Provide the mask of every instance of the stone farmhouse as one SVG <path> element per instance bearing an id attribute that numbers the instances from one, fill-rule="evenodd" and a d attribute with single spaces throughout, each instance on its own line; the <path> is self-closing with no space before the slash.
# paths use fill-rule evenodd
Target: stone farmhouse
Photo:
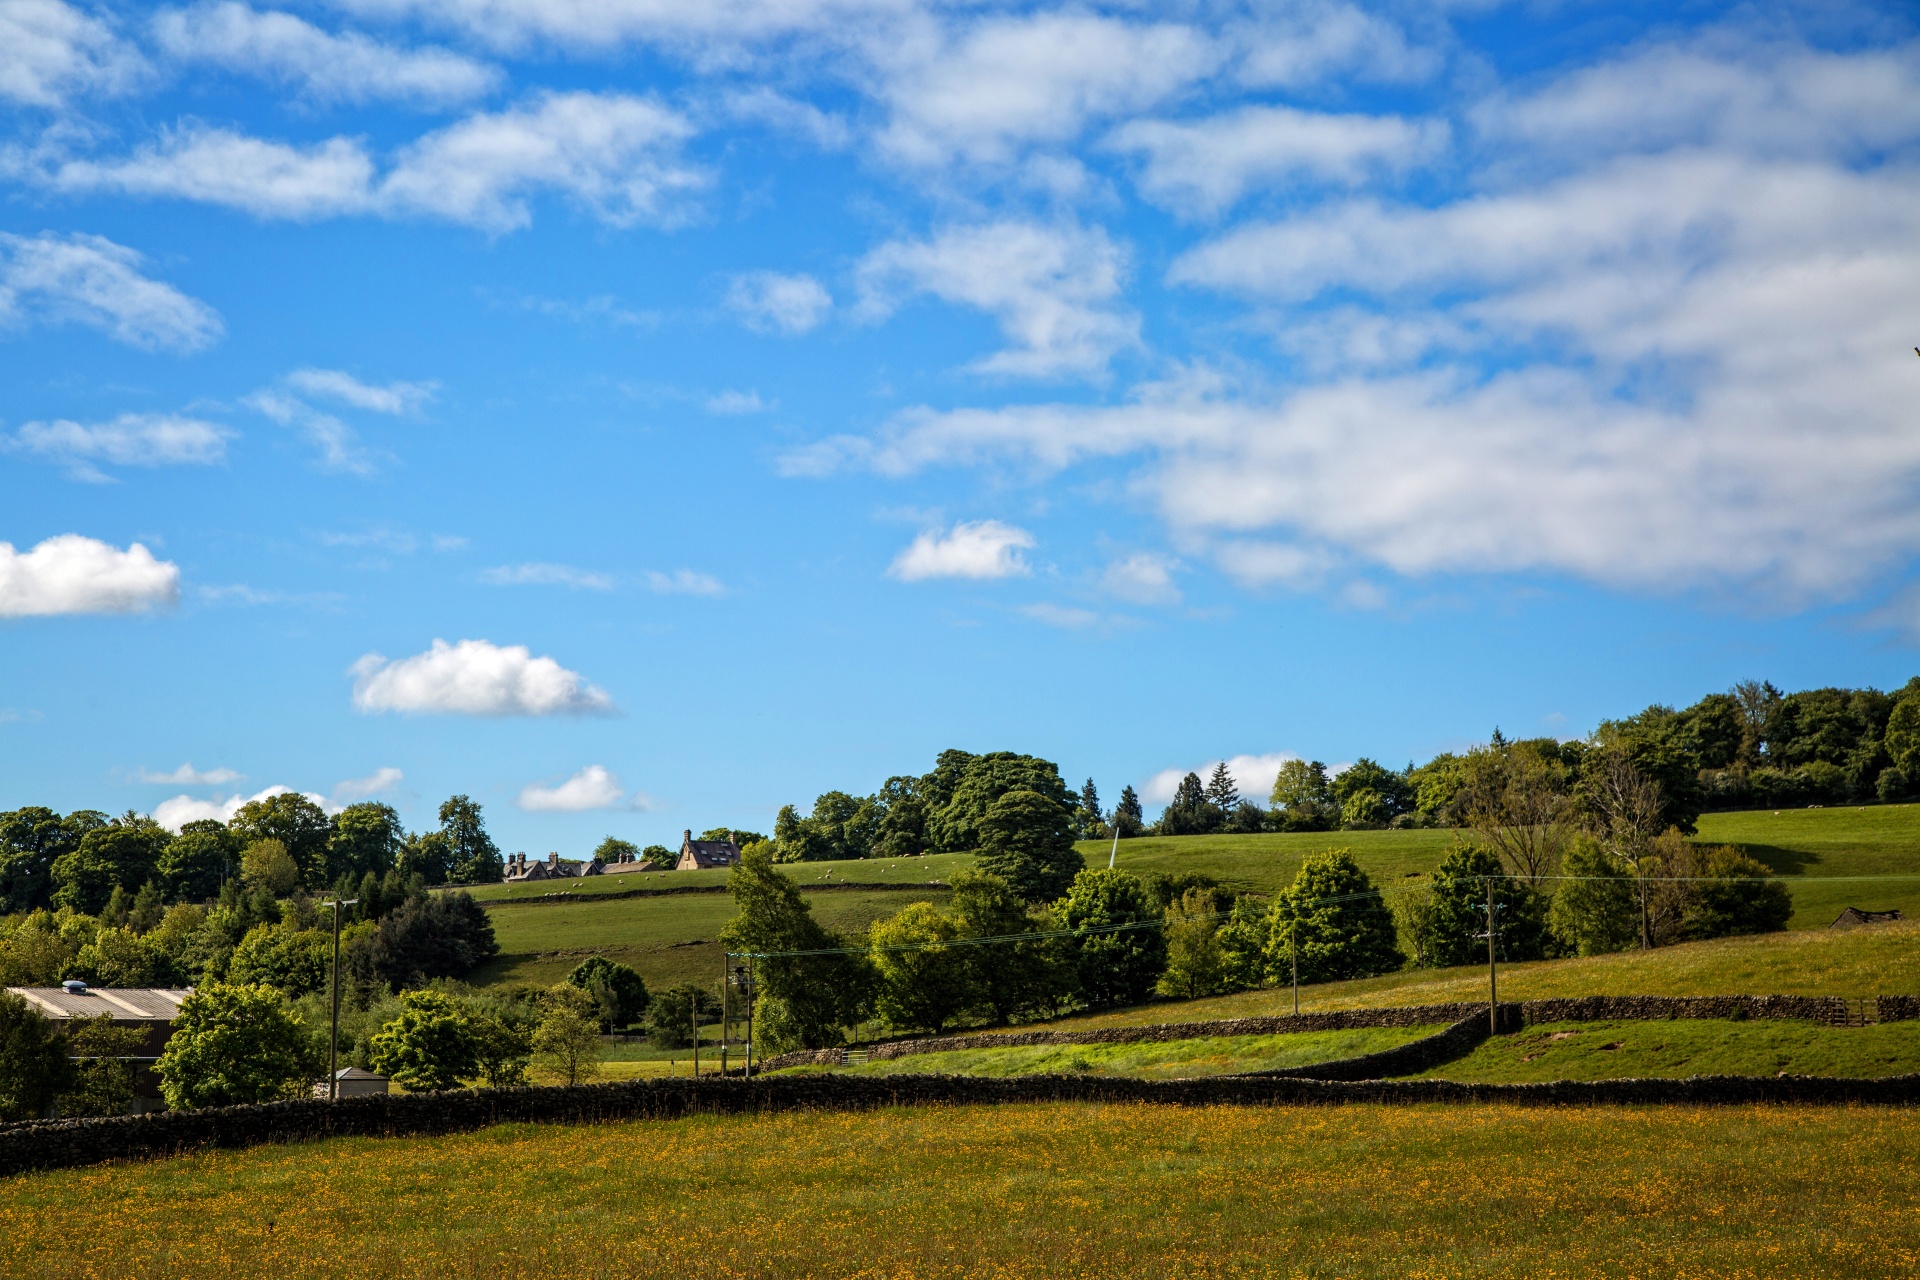
<path id="1" fill-rule="evenodd" d="M 683 843 L 674 870 L 689 870 L 731 867 L 739 864 L 741 855 L 740 848 L 731 837 L 723 841 L 694 840 L 690 829 L 683 832 Z"/>

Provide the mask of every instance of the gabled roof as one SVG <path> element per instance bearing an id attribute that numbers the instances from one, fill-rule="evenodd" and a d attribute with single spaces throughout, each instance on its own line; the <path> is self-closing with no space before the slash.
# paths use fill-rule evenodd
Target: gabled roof
<path id="1" fill-rule="evenodd" d="M 698 867 L 727 867 L 736 865 L 739 859 L 739 848 L 731 841 L 709 841 L 688 839 L 682 842 L 681 858 L 691 855 Z"/>

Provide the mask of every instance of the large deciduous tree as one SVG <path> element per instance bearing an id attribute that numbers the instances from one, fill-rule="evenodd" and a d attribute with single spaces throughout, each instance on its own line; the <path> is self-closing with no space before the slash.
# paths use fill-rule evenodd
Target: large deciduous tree
<path id="1" fill-rule="evenodd" d="M 53 863 L 75 849 L 89 831 L 107 825 L 106 814 L 84 809 L 64 817 L 44 807 L 28 807 L 0 814 L 0 912 L 22 912 L 49 905 L 56 886 L 52 871 Z"/>
<path id="2" fill-rule="evenodd" d="M 981 869 L 1006 881 L 1029 902 L 1048 902 L 1066 891 L 1084 864 L 1084 858 L 1074 847 L 1071 819 L 1066 808 L 1044 793 L 1027 790 L 1011 790 L 997 797 L 977 824 Z"/>
<path id="3" fill-rule="evenodd" d="M 50 1020 L 19 996 L 0 990 L 0 1121 L 34 1120 L 45 1114 L 55 1097 L 72 1086 L 74 1071 L 65 1040 L 57 1033 Z"/>
<path id="4" fill-rule="evenodd" d="M 863 1020 L 871 1005 L 872 973 L 863 955 L 849 953 L 849 941 L 819 925 L 795 883 L 775 867 L 770 843 L 748 847 L 728 879 L 737 914 L 720 933 L 727 950 L 764 957 L 754 965 L 758 979 L 757 1006 L 769 1048 L 822 1048 L 841 1040 L 841 1029 Z"/>
<path id="5" fill-rule="evenodd" d="M 200 819 L 185 824 L 160 855 L 157 870 L 165 894 L 175 901 L 209 901 L 219 893 L 221 885 L 238 873 L 242 844 L 226 825 L 214 819 Z"/>
<path id="6" fill-rule="evenodd" d="M 504 858 L 485 829 L 480 805 L 464 795 L 454 795 L 441 805 L 438 814 L 441 832 L 447 843 L 448 875 L 457 883 L 487 884 L 500 882 L 504 874 Z"/>
<path id="7" fill-rule="evenodd" d="M 876 1010 L 892 1026 L 938 1034 L 979 999 L 969 947 L 952 945 L 962 936 L 959 923 L 928 902 L 909 903 L 891 918 L 875 923 L 869 934 L 870 957 L 878 979 Z"/>
<path id="8" fill-rule="evenodd" d="M 995 752 L 969 758 L 945 806 L 929 811 L 928 834 L 932 847 L 940 851 L 966 851 L 980 848 L 983 837 L 982 825 L 997 800 L 1014 791 L 1034 792 L 1050 801 L 1064 813 L 1071 813 L 1077 801 L 1064 783 L 1055 764 L 1037 757 L 1008 752 Z"/>
<path id="9" fill-rule="evenodd" d="M 325 1068 L 301 1018 L 287 1008 L 282 996 L 269 987 L 214 983 L 200 987 L 182 1003 L 167 1044 L 156 1065 L 169 1108 L 180 1109 L 265 1102 L 303 1094 L 314 1075 Z"/>
<path id="10" fill-rule="evenodd" d="M 383 876 L 396 865 L 405 841 L 405 834 L 399 816 L 392 806 L 377 802 L 364 802 L 348 806 L 335 816 L 328 846 L 328 873 L 331 881 L 338 883 L 342 876 L 351 876 L 356 883 L 368 873 Z"/>
<path id="11" fill-rule="evenodd" d="M 1405 961 L 1397 943 L 1397 927 L 1378 890 L 1345 849 L 1307 856 L 1290 887 L 1276 896 L 1269 917 L 1267 960 L 1274 980 L 1289 981 L 1294 971 L 1294 954 L 1297 947 L 1299 977 L 1302 982 L 1323 982 L 1370 976 L 1399 969 Z"/>
<path id="12" fill-rule="evenodd" d="M 1079 991 L 1090 1005 L 1101 1006 L 1142 1003 L 1150 996 L 1168 961 L 1161 914 L 1141 880 L 1129 872 L 1101 868 L 1079 872 L 1065 898 L 1055 905 L 1056 926 L 1068 932 L 1064 941 L 1075 968 Z"/>
<path id="13" fill-rule="evenodd" d="M 236 812 L 229 825 L 245 845 L 268 839 L 278 840 L 284 845 L 299 871 L 300 883 L 307 888 L 320 888 L 331 882 L 328 867 L 328 848 L 333 826 L 327 814 L 311 800 L 298 792 L 282 792 L 247 803 Z"/>
<path id="14" fill-rule="evenodd" d="M 166 831 L 144 815 L 130 813 L 85 833 L 76 847 L 53 862 L 52 873 L 55 884 L 54 903 L 95 915 L 106 906 L 116 886 L 132 894 L 154 877 L 158 860 L 170 837 Z"/>
<path id="15" fill-rule="evenodd" d="M 1512 962 L 1540 959 L 1549 940 L 1546 927 L 1547 899 L 1525 881 L 1510 874 L 1493 851 L 1478 843 L 1458 843 L 1443 859 L 1435 873 L 1424 950 L 1430 964 L 1441 967 L 1485 962 L 1487 957 L 1488 903 L 1491 895 L 1495 954 L 1499 960 Z"/>

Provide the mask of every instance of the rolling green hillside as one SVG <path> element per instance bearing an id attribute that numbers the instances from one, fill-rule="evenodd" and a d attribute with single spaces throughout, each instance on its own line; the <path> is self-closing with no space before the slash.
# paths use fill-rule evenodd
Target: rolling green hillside
<path id="1" fill-rule="evenodd" d="M 717 978 L 720 960 L 715 937 L 732 912 L 724 870 L 640 874 L 478 889 L 475 893 L 488 907 L 504 954 L 476 975 L 479 982 L 553 982 L 589 954 L 605 954 L 635 967 L 651 986 Z M 1736 844 L 1780 873 L 1795 896 L 1794 931 L 1823 931 L 1843 907 L 1896 908 L 1920 919 L 1920 805 L 1708 814 L 1699 823 L 1702 842 Z M 1848 959 L 1808 964 L 1820 948 L 1801 949 L 1785 938 L 1676 947 L 1646 958 L 1628 955 L 1514 968 L 1515 998 L 1524 998 L 1528 983 L 1545 984 L 1536 994 L 1716 991 L 1866 993 L 1916 989 L 1915 964 L 1890 956 L 1884 971 Z M 1451 830 L 1417 830 L 1145 838 L 1120 842 L 1117 865 L 1139 873 L 1203 872 L 1242 890 L 1265 894 L 1290 882 L 1307 854 L 1346 847 L 1384 889 L 1420 884 L 1457 837 Z M 925 858 L 794 864 L 783 869 L 805 887 L 823 887 L 809 897 L 823 922 L 854 933 L 914 900 L 945 901 L 928 883 L 945 883 L 973 857 L 949 854 Z M 1483 977 L 1423 971 L 1316 990 L 1314 1005 L 1476 998 Z M 1251 992 L 1200 1003 L 1272 1012 L 1273 992 Z M 1080 846 L 1090 865 L 1104 866 L 1111 846 L 1091 841 Z M 1890 875 L 1912 879 L 1867 881 L 1854 878 Z"/>
<path id="2" fill-rule="evenodd" d="M 1920 1072 L 1920 1023 L 1902 1022 L 1846 1029 L 1792 1021 L 1668 1020 L 1538 1024 L 1513 1035 L 1494 1037 L 1464 1057 L 1422 1073 L 1425 1077 L 1471 1082 L 1507 1083 L 1706 1075 L 1805 1075 L 1873 1077 Z"/>

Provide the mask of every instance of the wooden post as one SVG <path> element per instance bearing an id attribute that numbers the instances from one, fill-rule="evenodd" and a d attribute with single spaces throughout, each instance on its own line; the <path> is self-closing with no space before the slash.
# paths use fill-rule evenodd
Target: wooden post
<path id="1" fill-rule="evenodd" d="M 696 1081 L 700 1073 L 699 1066 L 699 1038 L 697 1008 L 697 990 L 690 1000 L 690 1017 L 692 1036 L 693 1077 Z"/>
<path id="2" fill-rule="evenodd" d="M 1490 1001 L 1490 1033 L 1498 1035 L 1496 944 L 1496 934 L 1494 916 L 1493 878 L 1489 875 L 1486 879 L 1487 898 L 1486 902 Z"/>
<path id="3" fill-rule="evenodd" d="M 1299 984 L 1298 973 L 1297 928 L 1298 921 L 1296 916 L 1291 922 L 1290 931 L 1290 950 L 1292 962 L 1292 990 L 1293 1014 L 1296 1018 L 1299 1014 Z"/>
<path id="4" fill-rule="evenodd" d="M 747 1035 L 745 1069 L 747 1077 L 751 1078 L 753 1074 L 754 1032 L 753 1024 L 756 993 L 754 957 L 749 954 L 748 979 L 746 986 L 746 997 L 748 1001 L 747 1018 Z"/>
<path id="5" fill-rule="evenodd" d="M 723 1079 L 727 1076 L 728 1062 L 728 1040 L 730 1028 L 730 1016 L 728 956 L 723 947 L 722 964 L 722 1017 L 720 1047 L 721 1057 L 721 1068 L 720 1073 Z"/>

